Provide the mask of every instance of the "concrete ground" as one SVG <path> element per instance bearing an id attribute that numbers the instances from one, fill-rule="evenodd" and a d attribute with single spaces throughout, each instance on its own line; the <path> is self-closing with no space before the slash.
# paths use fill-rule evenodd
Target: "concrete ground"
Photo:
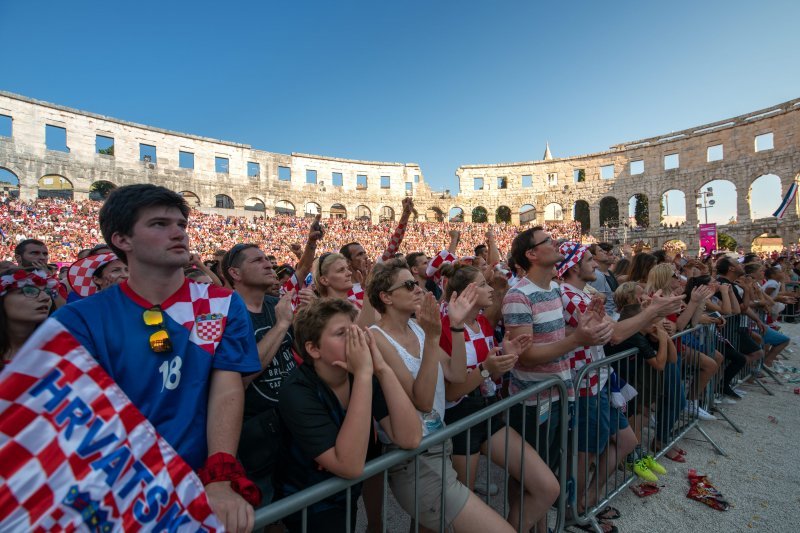
<path id="1" fill-rule="evenodd" d="M 720 406 L 728 417 L 743 430 L 740 435 L 723 419 L 701 423 L 708 434 L 728 455 L 719 455 L 697 430 L 690 431 L 678 445 L 687 452 L 687 462 L 682 464 L 663 458 L 659 461 L 669 472 L 659 480 L 660 493 L 641 499 L 627 488 L 612 503 L 623 515 L 613 522 L 621 533 L 639 533 L 686 531 L 735 532 L 743 531 L 800 532 L 800 395 L 793 394 L 793 389 L 800 387 L 800 372 L 789 372 L 781 376 L 782 385 L 765 376 L 762 381 L 775 396 L 770 396 L 756 384 L 744 384 L 739 387 L 748 394 L 734 405 Z M 685 497 L 689 489 L 688 471 L 691 467 L 704 474 L 732 505 L 728 511 L 722 512 Z M 782 324 L 782 331 L 794 340 L 781 363 L 800 370 L 800 324 Z M 410 519 L 389 494 L 387 513 L 388 532 L 409 532 Z M 502 487 L 503 474 L 501 469 L 493 466 L 490 472 L 491 481 Z M 367 530 L 363 502 L 359 502 L 358 532 Z M 498 511 L 502 509 L 502 500 L 498 495 L 489 501 Z M 482 457 L 478 480 L 486 480 L 485 462 Z M 581 531 L 574 527 L 567 527 L 565 531 Z"/>

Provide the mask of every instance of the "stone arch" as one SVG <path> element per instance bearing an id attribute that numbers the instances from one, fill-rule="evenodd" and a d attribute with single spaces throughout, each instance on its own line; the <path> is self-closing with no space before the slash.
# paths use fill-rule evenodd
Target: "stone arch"
<path id="1" fill-rule="evenodd" d="M 576 200 L 573 206 L 573 220 L 581 224 L 581 233 L 586 234 L 591 230 L 591 224 L 590 207 L 588 202 L 584 200 Z"/>
<path id="2" fill-rule="evenodd" d="M 512 214 L 511 210 L 508 206 L 502 205 L 497 208 L 495 215 L 495 221 L 498 223 L 507 223 L 505 224 L 511 223 L 511 214 Z"/>
<path id="3" fill-rule="evenodd" d="M 331 206 L 330 211 L 330 218 L 336 218 L 347 219 L 347 210 L 344 205 L 340 204 L 341 203 L 336 203 Z"/>
<path id="4" fill-rule="evenodd" d="M 266 208 L 264 201 L 257 197 L 251 197 L 246 200 L 244 209 L 246 210 L 260 212 L 265 212 Z"/>
<path id="5" fill-rule="evenodd" d="M 631 227 L 638 227 L 645 228 L 649 227 L 650 220 L 649 211 L 649 198 L 644 193 L 636 193 L 629 198 L 628 203 L 628 215 L 625 221 L 629 223 Z"/>
<path id="6" fill-rule="evenodd" d="M 278 200 L 275 205 L 275 211 L 276 215 L 283 215 L 296 216 L 296 210 L 295 205 L 291 202 L 287 200 Z"/>
<path id="7" fill-rule="evenodd" d="M 395 221 L 395 212 L 393 208 L 389 206 L 383 206 L 380 211 L 379 218 L 380 222 Z"/>
<path id="8" fill-rule="evenodd" d="M 617 198 L 608 196 L 601 199 L 600 204 L 599 223 L 601 226 L 614 227 L 619 227 L 621 222 L 620 220 L 619 205 Z"/>
<path id="9" fill-rule="evenodd" d="M 103 200 L 116 188 L 115 184 L 109 181 L 105 180 L 99 180 L 92 183 L 89 188 L 89 199 L 94 200 Z"/>
<path id="10" fill-rule="evenodd" d="M 781 180 L 779 176 L 770 173 L 761 175 L 752 181 L 748 190 L 748 203 L 750 216 L 751 220 L 754 220 L 771 217 L 781 204 L 783 193 Z"/>
<path id="11" fill-rule="evenodd" d="M 482 223 L 488 221 L 488 212 L 486 208 L 482 206 L 476 206 L 472 211 L 472 222 L 477 223 Z"/>
<path id="12" fill-rule="evenodd" d="M 321 207 L 318 203 L 314 202 L 309 202 L 305 204 L 304 213 L 305 218 L 312 218 L 321 213 L 322 212 Z M 292 206 L 292 210 L 294 210 L 294 206 Z"/>
<path id="13" fill-rule="evenodd" d="M 687 247 L 686 243 L 684 241 L 677 239 L 672 239 L 667 241 L 660 247 L 668 253 L 673 255 L 676 253 L 680 252 L 682 253 L 686 251 Z"/>
<path id="14" fill-rule="evenodd" d="M 525 204 L 520 207 L 519 214 L 520 220 L 520 224 L 525 224 L 530 223 L 535 221 L 536 217 L 536 208 L 531 204 Z"/>
<path id="15" fill-rule="evenodd" d="M 664 192 L 661 196 L 659 210 L 660 215 L 659 220 L 660 224 L 666 226 L 683 225 L 686 221 L 686 196 L 683 191 L 676 189 L 671 189 Z"/>
<path id="16" fill-rule="evenodd" d="M 544 209 L 544 221 L 564 221 L 563 208 L 561 204 L 553 202 L 546 205 Z"/>
<path id="17" fill-rule="evenodd" d="M 74 196 L 74 188 L 72 182 L 63 176 L 58 174 L 48 174 L 41 177 L 38 181 L 38 198 L 58 198 L 72 200 Z"/>
<path id="18" fill-rule="evenodd" d="M 0 167 L 0 190 L 4 196 L 7 195 L 13 197 L 19 197 L 20 181 L 16 173 L 5 167 Z"/>
<path id="19" fill-rule="evenodd" d="M 766 252 L 770 253 L 774 251 L 781 252 L 784 246 L 784 240 L 780 235 L 770 232 L 765 232 L 755 237 L 751 243 L 751 251 L 756 253 L 761 252 Z"/>
<path id="20" fill-rule="evenodd" d="M 464 211 L 461 207 L 454 206 L 449 210 L 448 215 L 449 222 L 464 222 Z"/>
<path id="21" fill-rule="evenodd" d="M 359 205 L 356 210 L 356 220 L 371 221 L 372 217 L 371 211 L 368 206 L 363 205 Z"/>
<path id="22" fill-rule="evenodd" d="M 201 206 L 201 202 L 199 197 L 194 192 L 190 191 L 181 191 L 177 194 L 180 194 L 191 208 L 196 208 Z"/>
<path id="23" fill-rule="evenodd" d="M 444 222 L 444 215 L 441 209 L 435 206 L 430 208 L 426 212 L 426 220 L 429 221 Z"/>
<path id="24" fill-rule="evenodd" d="M 223 209 L 234 209 L 235 205 L 233 199 L 229 196 L 225 194 L 216 194 L 215 197 L 215 207 Z"/>
<path id="25" fill-rule="evenodd" d="M 717 179 L 705 183 L 695 192 L 695 202 L 697 213 L 697 219 L 699 223 L 715 223 L 722 225 L 737 221 L 738 219 L 738 192 L 735 184 L 729 180 L 721 180 Z M 703 196 L 705 196 L 705 203 L 708 208 L 703 209 Z"/>

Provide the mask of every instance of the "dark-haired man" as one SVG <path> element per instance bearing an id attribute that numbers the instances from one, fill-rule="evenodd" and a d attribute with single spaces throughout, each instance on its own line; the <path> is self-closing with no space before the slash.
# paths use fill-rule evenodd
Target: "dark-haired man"
<path id="1" fill-rule="evenodd" d="M 114 252 L 129 268 L 129 279 L 58 311 L 55 317 L 93 356 L 161 435 L 192 468 L 197 470 L 205 486 L 211 508 L 229 531 L 250 531 L 253 525 L 253 509 L 244 498 L 258 504 L 258 489 L 244 477 L 244 471 L 235 459 L 240 433 L 244 395 L 242 375 L 260 371 L 252 329 L 244 304 L 238 295 L 220 287 L 192 282 L 185 278 L 183 268 L 189 261 L 189 239 L 186 231 L 189 208 L 181 196 L 163 187 L 144 184 L 119 187 L 110 194 L 99 213 L 99 223 L 104 238 Z"/>
<path id="2" fill-rule="evenodd" d="M 19 242 L 15 248 L 14 253 L 15 262 L 19 266 L 23 268 L 33 267 L 48 272 L 48 262 L 49 252 L 45 243 L 36 239 L 26 239 Z"/>

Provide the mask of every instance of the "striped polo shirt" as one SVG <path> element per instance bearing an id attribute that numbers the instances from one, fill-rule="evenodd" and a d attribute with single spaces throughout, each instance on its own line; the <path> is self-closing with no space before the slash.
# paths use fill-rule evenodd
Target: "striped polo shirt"
<path id="1" fill-rule="evenodd" d="M 507 292 L 503 302 L 503 317 L 506 327 L 531 326 L 534 344 L 549 344 L 565 338 L 565 325 L 560 287 L 552 280 L 548 288 L 542 288 L 530 281 L 527 277 L 523 277 Z M 569 400 L 574 402 L 574 392 L 570 369 L 569 351 L 551 361 L 533 366 L 525 366 L 519 361 L 511 373 L 509 392 L 514 393 L 554 376 L 561 378 L 567 385 Z M 526 405 L 536 405 L 537 395 L 526 401 Z M 545 391 L 537 397 L 549 399 L 549 391 Z M 553 390 L 552 400 L 559 400 L 558 391 Z"/>

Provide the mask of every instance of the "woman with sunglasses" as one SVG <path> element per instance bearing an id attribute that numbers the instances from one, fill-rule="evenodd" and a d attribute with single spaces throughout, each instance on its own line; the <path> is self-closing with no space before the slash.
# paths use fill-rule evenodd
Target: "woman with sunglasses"
<path id="1" fill-rule="evenodd" d="M 46 320 L 53 308 L 53 297 L 58 283 L 57 279 L 50 277 L 43 271 L 15 268 L 4 271 L 0 276 L 0 353 L 3 357 L 0 361 L 0 371 L 11 361 L 16 353 L 32 334 L 39 325 Z"/>
<path id="2" fill-rule="evenodd" d="M 502 376 L 513 368 L 520 353 L 532 343 L 532 335 L 524 335 L 503 342 L 503 356 L 494 341 L 494 325 L 488 317 L 499 315 L 490 311 L 501 308 L 502 298 L 495 298 L 493 290 L 479 267 L 449 264 L 441 268 L 447 282 L 443 301 L 447 302 L 456 294 L 462 293 L 473 283 L 476 288 L 477 298 L 465 317 L 461 330 L 452 327 L 447 305 L 441 305 L 442 329 L 440 346 L 449 356 L 453 351 L 453 336 L 464 337 L 468 372 L 466 381 L 462 384 L 446 382 L 446 404 L 445 423 L 450 424 L 476 413 L 499 398 L 497 394 Z M 480 453 L 490 458 L 501 468 L 508 462 L 510 479 L 509 512 L 508 517 L 512 526 L 517 530 L 520 519 L 519 481 L 524 477 L 524 531 L 528 531 L 545 516 L 548 508 L 558 498 L 559 486 L 555 477 L 531 446 L 511 427 L 506 434 L 502 414 L 491 418 L 491 430 L 483 422 L 470 429 L 469 445 L 466 431 L 453 438 L 453 465 L 460 481 L 474 491 Z"/>
<path id="3" fill-rule="evenodd" d="M 375 340 L 386 361 L 393 370 L 418 412 L 424 437 L 444 428 L 445 404 L 445 381 L 462 384 L 467 379 L 465 346 L 463 336 L 454 336 L 452 356 L 448 357 L 440 347 L 441 321 L 435 298 L 421 289 L 404 261 L 395 259 L 377 265 L 367 288 L 368 299 L 381 315 L 377 325 L 372 326 Z M 389 483 L 397 501 L 406 512 L 413 515 L 417 508 L 421 531 L 438 530 L 442 519 L 442 497 L 444 501 L 444 526 L 460 532 L 511 531 L 509 524 L 458 480 L 449 457 L 452 447 L 450 440 L 429 449 L 418 456 L 418 470 L 414 458 L 389 469 Z M 461 331 L 467 314 L 475 306 L 477 289 L 470 283 L 461 295 L 453 294 L 449 303 L 449 314 L 452 327 Z"/>

